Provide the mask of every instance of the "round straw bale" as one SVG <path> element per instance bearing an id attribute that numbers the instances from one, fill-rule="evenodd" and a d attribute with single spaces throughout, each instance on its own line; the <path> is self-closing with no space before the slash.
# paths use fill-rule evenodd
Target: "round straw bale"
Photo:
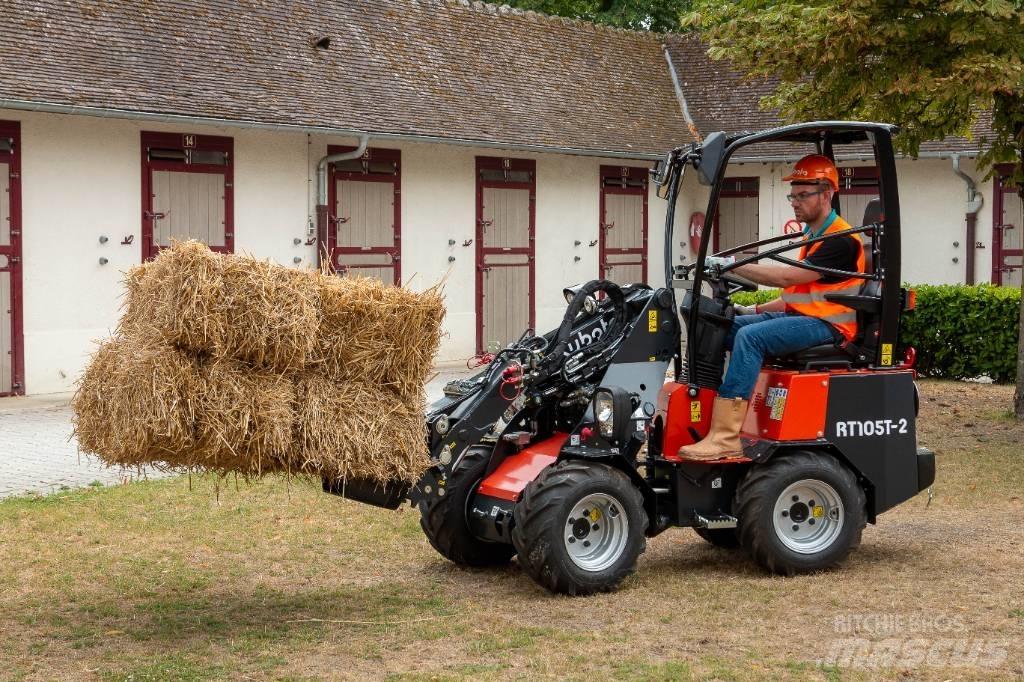
<path id="1" fill-rule="evenodd" d="M 259 369 L 238 361 L 210 358 L 203 365 L 201 369 L 205 390 L 197 404 L 197 446 L 190 455 L 189 466 L 223 473 L 234 472 L 249 477 L 287 469 L 287 453 L 293 445 L 292 431 L 295 418 L 295 385 L 290 378 L 267 369 Z"/>
<path id="2" fill-rule="evenodd" d="M 297 270 L 246 256 L 226 256 L 223 262 L 223 296 L 221 300 L 223 316 L 223 330 L 215 350 L 218 355 L 243 360 L 282 371 L 302 369 L 313 351 L 319 326 L 319 298 L 318 275 L 310 271 Z"/>
<path id="3" fill-rule="evenodd" d="M 422 402 L 417 399 L 404 401 L 392 392 L 357 382 L 337 382 L 320 374 L 305 372 L 297 380 L 298 414 L 292 470 L 311 473 L 338 480 L 354 477 L 384 482 L 395 481 L 416 481 L 429 466 Z"/>
<path id="4" fill-rule="evenodd" d="M 188 453 L 196 446 L 194 426 L 198 398 L 204 393 L 198 362 L 191 356 L 165 344 L 153 343 L 132 337 L 116 337 L 101 344 L 83 374 L 72 402 L 74 431 L 81 451 L 97 454 L 107 465 L 133 466 L 165 462 L 172 466 L 186 464 Z"/>

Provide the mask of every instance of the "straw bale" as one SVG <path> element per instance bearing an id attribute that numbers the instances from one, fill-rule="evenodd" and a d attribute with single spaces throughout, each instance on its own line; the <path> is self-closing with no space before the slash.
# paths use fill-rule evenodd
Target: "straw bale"
<path id="1" fill-rule="evenodd" d="M 371 383 L 383 389 L 390 389 L 404 398 L 414 398 L 421 389 L 430 373 L 441 338 L 441 326 L 445 312 L 442 294 L 438 285 L 421 293 L 386 285 L 375 279 L 356 277 L 325 277 L 321 293 L 320 362 L 325 366 L 328 374 L 340 380 Z"/>
<path id="2" fill-rule="evenodd" d="M 222 312 L 224 298 L 223 259 L 199 241 L 175 242 L 171 248 L 163 249 L 156 259 L 128 277 L 126 309 L 130 324 L 134 324 L 134 330 L 122 324 L 123 331 L 147 335 L 153 340 L 160 339 L 195 352 L 209 352 L 219 345 L 224 336 L 226 321 Z"/>
<path id="3" fill-rule="evenodd" d="M 199 241 L 174 242 L 171 247 L 163 249 L 154 261 L 130 270 L 125 277 L 126 296 L 119 331 L 126 334 L 142 334 L 171 343 L 194 352 L 241 360 L 284 371 L 303 368 L 315 346 L 319 320 L 318 302 L 319 274 L 309 271 L 296 270 L 247 256 L 216 254 Z"/>
<path id="4" fill-rule="evenodd" d="M 319 275 L 311 271 L 297 270 L 246 256 L 228 256 L 223 259 L 222 275 L 224 295 L 218 312 L 223 318 L 220 322 L 223 328 L 214 352 L 218 355 L 252 362 L 258 365 L 284 371 L 302 369 L 315 348 L 319 323 Z"/>
<path id="5" fill-rule="evenodd" d="M 194 357 L 162 344 L 150 344 L 131 337 L 115 337 L 102 344 L 85 370 L 72 403 L 75 433 L 81 450 L 99 455 L 106 464 L 130 466 L 159 462 L 176 463 L 182 453 L 190 452 L 196 445 L 194 424 L 199 402 L 204 393 L 199 363 Z"/>
<path id="6" fill-rule="evenodd" d="M 313 473 L 337 480 L 356 477 L 384 482 L 400 480 L 413 482 L 430 466 L 426 447 L 422 392 L 404 400 L 391 392 L 357 382 L 338 383 L 322 375 L 307 371 L 297 381 L 298 414 L 293 469 Z"/>
<path id="7" fill-rule="evenodd" d="M 140 265 L 130 268 L 124 275 L 122 281 L 125 291 L 121 306 L 123 313 L 118 325 L 118 334 L 136 334 L 146 320 L 147 308 L 145 304 L 147 300 L 143 292 L 144 282 L 152 266 L 152 262 L 146 262 Z"/>
<path id="8" fill-rule="evenodd" d="M 239 361 L 210 358 L 201 368 L 205 392 L 198 398 L 196 416 L 196 447 L 181 458 L 186 466 L 220 472 L 232 472 L 253 476 L 288 469 L 287 456 L 293 444 L 292 432 L 295 419 L 296 394 L 294 382 L 287 376 L 270 370 L 255 368 Z"/>

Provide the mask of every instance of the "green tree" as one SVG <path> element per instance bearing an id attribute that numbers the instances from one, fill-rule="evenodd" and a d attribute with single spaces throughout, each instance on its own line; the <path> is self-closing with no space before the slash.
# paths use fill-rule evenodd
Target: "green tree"
<path id="1" fill-rule="evenodd" d="M 680 14 L 691 6 L 690 0 L 505 0 L 510 6 L 550 14 L 632 29 L 665 32 L 679 29 Z"/>
<path id="2" fill-rule="evenodd" d="M 695 9 L 682 18 L 683 26 L 701 31 L 712 59 L 726 59 L 750 75 L 777 78 L 777 87 L 760 102 L 790 120 L 841 118 L 888 121 L 903 127 L 897 142 L 901 150 L 914 156 L 922 142 L 952 135 L 970 135 L 971 126 L 983 112 L 992 115 L 992 132 L 977 142 L 985 149 L 979 163 L 991 178 L 997 163 L 1012 163 L 1019 194 L 1024 201 L 1024 5 L 1023 0 L 814 0 L 807 2 L 764 0 L 697 0 Z M 1014 409 L 1018 418 L 1024 419 L 1024 299 L 1022 295 Z"/>

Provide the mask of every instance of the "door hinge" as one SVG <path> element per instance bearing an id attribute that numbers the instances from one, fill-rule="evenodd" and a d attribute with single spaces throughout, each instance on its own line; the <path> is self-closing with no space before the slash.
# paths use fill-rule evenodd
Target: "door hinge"
<path id="1" fill-rule="evenodd" d="M 9 261 L 13 264 L 16 264 L 21 262 L 21 257 L 17 256 L 11 256 Z"/>
<path id="2" fill-rule="evenodd" d="M 11 171 L 8 176 L 12 179 L 16 179 L 20 178 L 20 173 L 17 171 Z"/>

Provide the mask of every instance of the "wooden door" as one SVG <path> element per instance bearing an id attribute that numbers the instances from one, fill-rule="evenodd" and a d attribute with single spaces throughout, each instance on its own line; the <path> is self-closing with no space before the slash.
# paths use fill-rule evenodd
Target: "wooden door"
<path id="1" fill-rule="evenodd" d="M 332 164 L 330 194 L 331 213 L 328 217 L 328 248 L 331 254 L 331 262 L 340 275 L 355 274 L 379 279 L 388 284 L 401 285 L 400 150 L 367 149 L 360 158 Z M 331 146 L 328 154 L 342 153 L 352 148 Z"/>
<path id="2" fill-rule="evenodd" d="M 994 206 L 993 253 L 993 265 L 992 282 L 999 285 L 1020 288 L 1022 281 L 1022 257 L 1024 253 L 1024 206 L 1016 188 L 1009 187 L 1004 176 L 999 178 Z"/>
<path id="3" fill-rule="evenodd" d="M 477 272 L 477 352 L 492 351 L 508 346 L 535 324 L 534 286 L 535 272 L 535 161 L 527 160 L 477 157 L 477 209 L 476 216 Z"/>
<path id="4" fill-rule="evenodd" d="M 599 260 L 600 264 L 600 277 L 620 284 L 635 283 L 647 283 L 647 243 L 648 235 L 647 212 L 647 168 L 601 166 L 601 182 L 600 211 L 601 215 Z"/>
<path id="5" fill-rule="evenodd" d="M 759 178 L 725 178 L 715 218 L 715 226 L 713 247 L 715 252 L 731 248 L 758 240 L 759 230 Z M 737 258 L 755 254 L 756 249 L 735 253 Z"/>
<path id="6" fill-rule="evenodd" d="M 20 125 L 15 122 L 0 121 L 0 396 L 24 394 L 23 377 L 24 372 L 21 285 L 21 214 L 20 191 Z"/>
<path id="7" fill-rule="evenodd" d="M 185 134 L 142 132 L 143 173 L 143 199 L 142 254 L 144 259 L 152 258 L 173 242 L 194 239 L 205 243 L 214 251 L 229 253 L 234 251 L 233 216 L 233 142 L 231 138 Z"/>

